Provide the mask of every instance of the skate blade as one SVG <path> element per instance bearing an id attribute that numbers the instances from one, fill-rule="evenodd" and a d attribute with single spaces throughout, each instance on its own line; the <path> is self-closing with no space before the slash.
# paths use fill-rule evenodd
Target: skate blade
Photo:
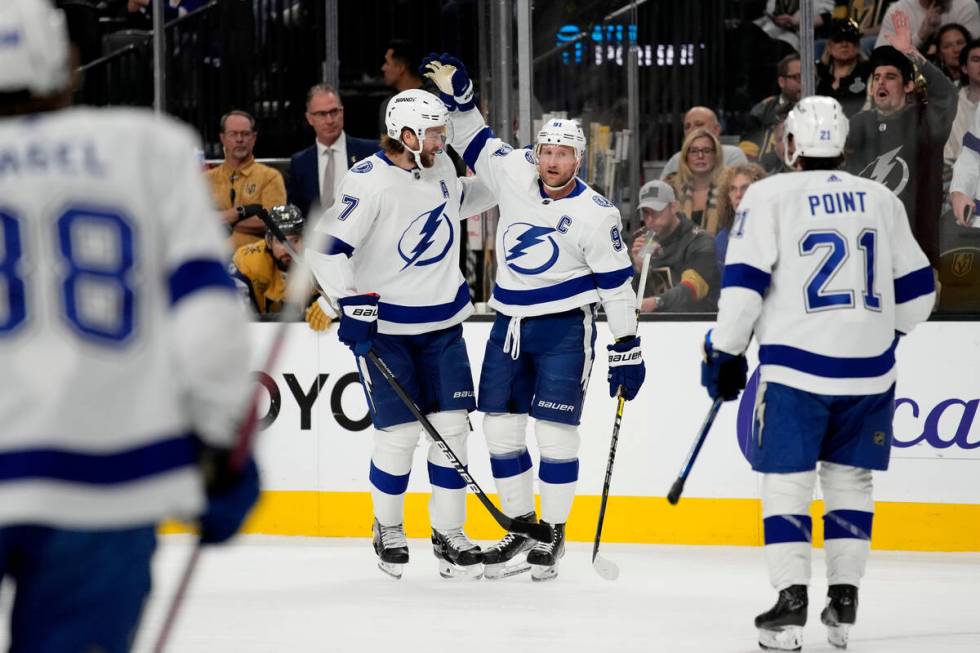
<path id="1" fill-rule="evenodd" d="M 514 564 L 508 565 L 508 563 L 489 564 L 484 564 L 484 578 L 488 580 L 497 580 L 514 576 L 524 573 L 530 570 L 531 566 L 525 562 L 519 560 L 518 564 Z"/>
<path id="2" fill-rule="evenodd" d="M 802 647 L 803 626 L 786 626 L 778 630 L 759 629 L 759 646 L 765 650 L 788 651 L 799 651 Z"/>
<path id="3" fill-rule="evenodd" d="M 531 576 L 533 581 L 546 581 L 551 580 L 557 577 L 557 565 L 535 565 L 530 565 L 531 571 Z"/>
<path id="4" fill-rule="evenodd" d="M 451 580 L 480 580 L 483 576 L 484 570 L 482 564 L 477 564 L 464 566 L 460 565 L 456 565 L 441 559 L 438 562 L 438 568 L 440 577 Z"/>
<path id="5" fill-rule="evenodd" d="M 378 568 L 386 574 L 396 579 L 402 578 L 404 565 L 405 564 L 391 563 L 383 561 L 378 561 Z"/>
<path id="6" fill-rule="evenodd" d="M 838 624 L 836 625 L 828 626 L 828 642 L 835 647 L 841 649 L 846 649 L 848 643 L 850 624 Z"/>

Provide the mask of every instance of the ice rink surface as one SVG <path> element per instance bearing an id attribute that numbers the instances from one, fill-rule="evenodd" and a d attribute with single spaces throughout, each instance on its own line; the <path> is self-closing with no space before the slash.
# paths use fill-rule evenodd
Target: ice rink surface
<path id="1" fill-rule="evenodd" d="M 401 581 L 386 576 L 377 569 L 369 540 L 249 536 L 205 554 L 167 650 L 176 653 L 284 653 L 313 652 L 467 653 L 684 652 L 757 652 L 753 617 L 774 603 L 761 548 L 628 545 L 603 545 L 603 555 L 620 566 L 620 578 L 613 582 L 602 580 L 590 566 L 591 543 L 570 543 L 556 581 L 532 583 L 528 573 L 498 581 L 446 581 L 439 577 L 428 540 L 410 540 L 411 560 Z M 860 653 L 980 652 L 980 554 L 940 554 L 873 552 L 860 598 L 859 619 L 848 650 Z M 148 652 L 162 622 L 162 612 L 190 550 L 190 539 L 183 536 L 164 536 L 155 564 L 155 587 L 135 649 Z M 832 651 L 818 618 L 826 590 L 822 549 L 815 552 L 804 651 Z M 3 604 L 10 606 L 7 586 Z"/>

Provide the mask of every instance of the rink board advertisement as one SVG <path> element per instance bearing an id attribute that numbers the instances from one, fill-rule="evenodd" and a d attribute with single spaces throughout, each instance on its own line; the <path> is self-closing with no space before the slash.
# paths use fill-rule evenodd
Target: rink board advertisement
<path id="1" fill-rule="evenodd" d="M 670 507 L 664 498 L 711 403 L 699 384 L 699 344 L 709 323 L 643 322 L 640 327 L 648 378 L 637 399 L 625 405 L 603 536 L 606 541 L 687 544 L 757 545 L 762 543 L 758 482 L 741 451 L 739 437 L 744 438 L 753 399 L 751 392 L 722 408 L 691 475 L 679 506 Z M 894 443 L 890 471 L 875 474 L 876 516 L 872 545 L 883 549 L 980 551 L 980 329 L 975 322 L 933 322 L 921 326 L 900 343 Z M 260 411 L 264 416 L 257 446 L 264 484 L 263 500 L 248 526 L 250 532 L 300 535 L 369 536 L 371 519 L 368 471 L 373 434 L 352 353 L 336 340 L 336 326 L 320 336 L 301 323 L 291 326 L 279 369 L 260 375 L 265 389 Z M 591 541 L 608 457 L 616 402 L 607 395 L 605 345 L 611 339 L 604 322 L 599 324 L 597 353 L 583 416 L 579 491 L 568 526 L 569 539 Z M 406 530 L 411 537 L 428 536 L 426 453 L 428 442 L 421 437 L 406 503 Z M 488 495 L 495 493 L 479 413 L 473 413 L 469 450 L 469 471 Z M 479 374 L 490 322 L 467 322 L 464 332 L 475 381 Z M 467 529 L 475 539 L 492 539 L 502 533 L 470 495 Z M 272 324 L 253 324 L 256 368 L 276 327 Z M 822 505 L 814 502 L 814 541 L 820 543 Z M 530 419 L 528 443 L 535 462 L 534 421 Z"/>

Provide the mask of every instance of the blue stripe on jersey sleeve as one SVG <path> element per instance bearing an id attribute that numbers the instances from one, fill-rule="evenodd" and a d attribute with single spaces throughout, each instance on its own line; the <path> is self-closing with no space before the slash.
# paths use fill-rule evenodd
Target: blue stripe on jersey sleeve
<path id="1" fill-rule="evenodd" d="M 0 482 L 35 480 L 45 480 L 101 486 L 105 486 L 131 482 L 176 470 L 196 463 L 198 446 L 189 433 L 123 451 L 96 454 L 58 449 L 37 449 L 17 450 L 0 453 Z"/>
<path id="2" fill-rule="evenodd" d="M 177 304 L 180 300 L 197 291 L 207 289 L 215 289 L 234 290 L 235 286 L 225 266 L 216 259 L 195 259 L 183 262 L 175 271 L 171 273 L 168 280 L 171 306 Z"/>
<path id="3" fill-rule="evenodd" d="M 835 357 L 818 354 L 786 345 L 760 345 L 759 355 L 760 365 L 776 365 L 790 368 L 808 374 L 829 378 L 871 378 L 881 376 L 887 373 L 893 368 L 895 361 L 894 353 L 898 340 L 897 336 L 889 348 L 879 356 L 865 357 Z"/>
<path id="4" fill-rule="evenodd" d="M 935 290 L 935 281 L 933 272 L 931 267 L 927 266 L 898 278 L 894 282 L 895 300 L 896 304 L 904 303 L 915 299 L 921 296 L 929 294 Z"/>
<path id="5" fill-rule="evenodd" d="M 336 237 L 329 237 L 329 243 L 324 252 L 325 255 L 344 254 L 349 258 L 353 255 L 354 247 L 342 240 Z"/>
<path id="6" fill-rule="evenodd" d="M 476 162 L 489 139 L 494 137 L 494 133 L 490 128 L 485 126 L 474 137 L 466 148 L 463 154 L 463 158 L 469 168 L 475 171 Z"/>
<path id="7" fill-rule="evenodd" d="M 980 139 L 971 132 L 968 131 L 964 134 L 962 143 L 963 147 L 972 150 L 980 155 Z"/>
<path id="8" fill-rule="evenodd" d="M 729 287 L 743 287 L 763 295 L 768 288 L 771 280 L 771 274 L 755 267 L 745 264 L 731 264 L 724 267 L 722 286 L 723 289 Z"/>
<path id="9" fill-rule="evenodd" d="M 379 320 L 405 324 L 415 324 L 445 321 L 456 315 L 470 302 L 468 285 L 464 282 L 460 287 L 455 298 L 447 303 L 434 305 L 416 306 L 401 305 L 383 302 L 379 302 Z"/>
<path id="10" fill-rule="evenodd" d="M 613 289 L 617 288 L 627 281 L 631 279 L 633 275 L 633 269 L 630 265 L 612 272 L 593 273 L 596 286 L 601 289 Z"/>

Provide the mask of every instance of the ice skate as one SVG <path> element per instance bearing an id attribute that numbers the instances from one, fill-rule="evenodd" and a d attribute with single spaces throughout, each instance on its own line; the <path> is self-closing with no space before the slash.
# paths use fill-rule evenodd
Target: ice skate
<path id="1" fill-rule="evenodd" d="M 534 545 L 534 540 L 527 536 L 512 532 L 508 532 L 502 539 L 484 551 L 484 577 L 489 580 L 494 580 L 512 576 L 529 571 L 531 567 L 526 561 L 527 553 Z M 537 523 L 536 514 L 532 512 L 516 518 L 515 520 L 530 523 Z"/>
<path id="2" fill-rule="evenodd" d="M 565 544 L 564 524 L 552 524 L 552 541 L 546 543 L 536 542 L 531 550 L 527 555 L 527 561 L 531 568 L 532 580 L 537 581 L 551 580 L 557 576 L 558 561 L 564 556 Z"/>
<path id="3" fill-rule="evenodd" d="M 858 603 L 858 588 L 852 585 L 844 584 L 838 584 L 829 586 L 826 606 L 821 613 L 821 621 L 828 629 L 828 642 L 839 649 L 847 649 L 849 629 L 856 621 L 856 615 Z"/>
<path id="4" fill-rule="evenodd" d="M 397 579 L 401 578 L 404 566 L 409 560 L 409 552 L 403 525 L 399 524 L 394 526 L 383 526 L 375 519 L 373 525 L 373 547 L 379 559 L 378 566 L 385 573 Z"/>
<path id="5" fill-rule="evenodd" d="M 806 585 L 794 585 L 780 591 L 776 604 L 768 611 L 755 617 L 755 624 L 759 631 L 759 646 L 765 650 L 798 651 L 802 646 L 803 627 L 806 623 L 808 602 Z"/>
<path id="6" fill-rule="evenodd" d="M 480 547 L 471 542 L 461 528 L 444 531 L 439 531 L 433 528 L 432 535 L 433 552 L 439 562 L 439 573 L 444 578 L 451 579 L 455 578 L 480 579 L 483 574 L 483 554 Z"/>

